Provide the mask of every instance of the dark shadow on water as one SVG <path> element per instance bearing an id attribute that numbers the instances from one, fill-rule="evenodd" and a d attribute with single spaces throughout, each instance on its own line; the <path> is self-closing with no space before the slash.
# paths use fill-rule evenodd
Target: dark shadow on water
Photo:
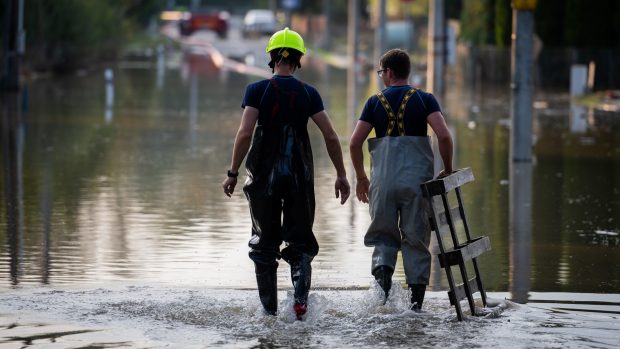
<path id="1" fill-rule="evenodd" d="M 6 229 L 8 246 L 8 254 L 10 258 L 10 278 L 12 286 L 18 284 L 21 273 L 20 263 L 23 253 L 23 226 L 23 163 L 24 125 L 20 106 L 21 98 L 19 93 L 9 93 L 2 96 L 2 109 L 0 117 L 2 125 L 2 132 L 1 136 L 3 153 L 4 193 L 5 199 Z"/>
<path id="2" fill-rule="evenodd" d="M 32 345 L 34 341 L 40 340 L 47 339 L 52 343 L 56 341 L 56 339 L 61 337 L 66 336 L 84 333 L 93 332 L 92 330 L 81 330 L 77 331 L 71 331 L 61 332 L 47 333 L 30 336 L 24 337 L 17 336 L 13 337 L 8 337 L 9 341 L 20 341 L 27 345 Z"/>

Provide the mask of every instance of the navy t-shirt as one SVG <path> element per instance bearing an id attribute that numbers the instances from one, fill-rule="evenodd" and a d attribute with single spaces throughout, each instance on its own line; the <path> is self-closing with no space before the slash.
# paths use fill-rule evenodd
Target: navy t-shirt
<path id="1" fill-rule="evenodd" d="M 428 115 L 441 110 L 439 105 L 434 96 L 429 93 L 417 90 L 410 98 L 406 106 L 404 116 L 404 121 L 405 135 L 412 136 L 427 136 L 427 119 Z M 371 124 L 375 130 L 376 137 L 383 137 L 387 131 L 388 123 L 388 116 L 383 106 L 375 94 L 367 100 L 361 115 L 360 119 Z M 385 89 L 382 92 L 388 101 L 392 110 L 396 113 L 406 93 L 412 88 L 409 84 L 402 86 L 392 86 Z M 398 136 L 398 126 L 394 125 L 391 136 Z"/>
<path id="2" fill-rule="evenodd" d="M 278 87 L 283 91 L 290 91 L 302 89 L 301 98 L 296 98 L 296 103 L 300 103 L 297 107 L 308 112 L 305 116 L 309 117 L 319 112 L 324 110 L 324 106 L 321 97 L 316 89 L 309 84 L 303 83 L 292 76 L 282 76 L 274 75 L 273 77 Z M 251 84 L 247 86 L 241 107 L 250 106 L 259 110 L 259 116 L 258 123 L 263 124 L 263 119 L 271 115 L 272 108 L 276 98 L 276 91 L 268 78 Z"/>

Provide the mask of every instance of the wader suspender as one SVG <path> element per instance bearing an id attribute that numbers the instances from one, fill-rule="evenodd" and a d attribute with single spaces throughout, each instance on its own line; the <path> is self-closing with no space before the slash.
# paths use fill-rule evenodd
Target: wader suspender
<path id="1" fill-rule="evenodd" d="M 404 113 L 406 105 L 411 96 L 418 90 L 414 88 L 412 88 L 405 94 L 398 110 L 398 114 L 395 116 L 386 98 L 381 91 L 376 94 L 386 112 L 388 116 L 388 125 L 387 130 L 385 136 L 390 136 L 394 127 L 395 123 L 398 122 L 399 136 L 405 136 L 404 123 Z"/>

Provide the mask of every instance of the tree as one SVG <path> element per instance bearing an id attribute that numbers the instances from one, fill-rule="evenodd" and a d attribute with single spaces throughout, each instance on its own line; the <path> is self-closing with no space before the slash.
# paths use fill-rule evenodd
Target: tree
<path id="1" fill-rule="evenodd" d="M 511 28 L 512 17 L 511 0 L 495 0 L 495 9 L 494 16 L 495 14 L 494 27 L 494 43 L 499 47 L 503 47 L 510 46 L 511 39 L 511 35 L 512 27 Z"/>
<path id="2" fill-rule="evenodd" d="M 492 29 L 492 25 L 489 29 L 489 19 L 492 18 L 492 12 L 488 11 L 491 1 L 492 0 L 463 0 L 463 3 L 461 15 L 461 39 L 476 45 L 488 44 L 492 43 L 491 37 Z"/>

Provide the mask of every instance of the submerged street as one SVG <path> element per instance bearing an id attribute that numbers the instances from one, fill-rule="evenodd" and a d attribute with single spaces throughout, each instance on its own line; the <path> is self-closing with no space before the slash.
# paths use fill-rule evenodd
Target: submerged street
<path id="1" fill-rule="evenodd" d="M 540 91 L 534 101 L 534 160 L 530 163 L 509 162 L 510 120 L 510 87 L 484 84 L 473 89 L 452 88 L 439 100 L 455 143 L 454 168 L 471 168 L 476 180 L 461 189 L 472 235 L 489 237 L 492 249 L 477 260 L 491 302 L 483 317 L 469 316 L 459 323 L 447 296 L 447 279 L 437 260 L 437 243 L 432 240 L 433 261 L 424 314 L 408 311 L 405 278 L 400 260 L 394 275 L 394 288 L 385 306 L 370 270 L 372 249 L 364 246 L 363 238 L 370 221 L 368 206 L 351 197 L 343 207 L 334 196 L 334 171 L 317 126 L 308 124 L 314 153 L 316 212 L 314 231 L 321 249 L 314 261 L 307 321 L 295 322 L 289 266 L 281 260 L 278 272 L 280 314 L 275 318 L 264 316 L 257 296 L 253 262 L 247 257 L 251 223 L 248 205 L 241 189 L 245 175 L 242 167 L 239 184 L 232 198 L 225 197 L 220 187 L 230 163 L 233 143 L 241 117 L 241 101 L 247 84 L 269 76 L 263 37 L 245 39 L 234 29 L 225 40 L 203 31 L 183 40 L 172 30 L 164 33 L 182 44 L 165 48 L 152 57 L 126 58 L 107 66 L 60 77 L 35 79 L 2 104 L 2 176 L 0 180 L 0 295 L 0 348 L 111 348 L 118 347 L 161 348 L 392 347 L 513 347 L 578 348 L 617 348 L 620 344 L 620 155 L 620 112 L 612 108 L 580 105 L 564 91 Z M 355 182 L 347 147 L 354 119 L 347 111 L 347 71 L 330 65 L 310 50 L 297 77 L 317 88 L 341 140 L 349 181 Z M 371 71 L 364 72 L 357 104 L 360 110 L 368 95 L 375 93 Z"/>

